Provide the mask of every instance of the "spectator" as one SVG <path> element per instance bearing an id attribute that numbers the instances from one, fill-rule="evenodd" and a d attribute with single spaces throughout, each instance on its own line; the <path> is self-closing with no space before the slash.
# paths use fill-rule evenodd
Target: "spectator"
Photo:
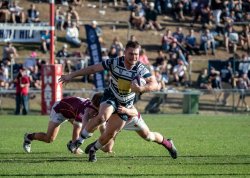
<path id="1" fill-rule="evenodd" d="M 133 26 L 139 29 L 139 30 L 143 30 L 146 23 L 145 14 L 144 10 L 142 10 L 142 6 L 141 5 L 137 5 L 135 9 L 131 11 L 130 18 L 130 20 L 129 20 L 132 26 Z"/>
<path id="2" fill-rule="evenodd" d="M 176 53 L 170 53 L 169 56 L 169 60 L 167 62 L 167 72 L 170 74 L 174 73 L 173 72 L 173 67 L 177 65 L 178 63 L 178 57 Z"/>
<path id="3" fill-rule="evenodd" d="M 30 87 L 35 88 L 33 89 L 38 89 L 40 90 L 42 85 L 41 78 L 41 73 L 40 73 L 37 65 L 35 66 L 33 71 L 31 71 L 30 76 Z M 35 96 L 34 94 L 33 96 Z"/>
<path id="4" fill-rule="evenodd" d="M 77 27 L 76 22 L 73 22 L 72 25 L 71 25 L 67 28 L 66 35 L 66 41 L 70 43 L 71 44 L 76 45 L 74 46 L 80 47 L 81 45 L 81 40 L 79 38 L 79 31 Z"/>
<path id="5" fill-rule="evenodd" d="M 212 66 L 210 69 L 209 78 L 210 82 L 211 80 L 211 85 L 214 92 L 215 98 L 216 105 L 217 104 L 221 104 L 222 102 L 221 103 L 220 98 L 222 94 L 223 93 L 219 91 L 223 88 L 222 87 L 220 73 L 219 71 L 215 70 L 214 66 L 213 68 Z"/>
<path id="6" fill-rule="evenodd" d="M 68 0 L 61 0 L 61 4 L 65 6 L 68 6 L 69 5 Z"/>
<path id="7" fill-rule="evenodd" d="M 174 19 L 178 20 L 176 21 L 185 20 L 183 13 L 184 2 L 181 0 L 177 0 L 179 1 L 175 1 L 174 6 Z"/>
<path id="8" fill-rule="evenodd" d="M 128 4 L 127 8 L 129 11 L 133 11 L 136 7 L 137 5 L 135 1 L 136 0 L 128 0 Z"/>
<path id="9" fill-rule="evenodd" d="M 77 11 L 76 11 L 74 6 L 69 6 L 67 11 L 66 14 L 66 27 L 67 27 L 71 24 L 73 23 L 71 22 L 75 22 L 78 27 L 79 23 L 79 15 Z"/>
<path id="10" fill-rule="evenodd" d="M 157 81 L 159 86 L 159 90 L 164 90 L 166 87 L 167 82 L 168 84 L 168 78 L 164 77 L 166 78 L 164 78 L 161 72 L 161 70 L 162 69 L 158 68 L 154 71 L 154 75 Z"/>
<path id="11" fill-rule="evenodd" d="M 20 114 L 21 104 L 22 106 L 22 113 L 23 115 L 27 115 L 29 111 L 29 94 L 30 80 L 26 73 L 26 70 L 22 68 L 21 68 L 19 73 L 17 77 L 14 82 L 15 82 L 16 86 L 16 107 L 15 114 L 18 115 Z"/>
<path id="12" fill-rule="evenodd" d="M 146 29 L 157 30 L 161 30 L 163 29 L 159 22 L 157 20 L 157 16 L 158 16 L 157 12 L 154 8 L 154 4 L 155 3 L 151 2 L 148 9 L 146 9 L 146 15 L 145 13 L 146 21 Z"/>
<path id="13" fill-rule="evenodd" d="M 11 61 L 7 60 L 4 62 L 1 61 L 0 66 L 0 88 L 8 89 L 9 88 L 10 80 L 9 74 L 10 72 L 9 73 L 10 67 L 9 69 L 10 62 Z"/>
<path id="14" fill-rule="evenodd" d="M 212 55 L 215 55 L 215 42 L 214 37 L 208 28 L 207 30 L 206 28 L 205 33 L 202 33 L 200 39 L 201 40 L 200 45 L 200 49 L 205 51 L 206 56 L 208 52 L 208 49 L 211 49 L 212 51 Z"/>
<path id="15" fill-rule="evenodd" d="M 122 42 L 120 41 L 118 36 L 116 36 L 116 38 L 115 36 L 111 45 L 111 47 L 117 48 L 116 49 L 116 51 L 118 55 L 119 51 L 123 51 L 124 49 Z"/>
<path id="16" fill-rule="evenodd" d="M 30 71 L 30 72 L 34 71 L 37 64 L 36 57 L 37 59 L 37 53 L 33 51 L 29 57 L 25 59 L 24 63 L 23 64 L 23 68 L 24 68 Z"/>
<path id="17" fill-rule="evenodd" d="M 237 47 L 238 42 L 239 44 L 239 37 L 237 32 L 235 32 L 232 26 L 228 26 L 227 31 L 225 34 L 225 38 L 224 40 L 227 53 L 228 52 L 232 51 L 230 49 L 231 46 L 233 53 L 236 53 Z"/>
<path id="18" fill-rule="evenodd" d="M 162 38 L 162 48 L 164 52 L 168 52 L 170 49 L 172 41 L 173 43 L 174 37 L 172 35 L 170 28 L 169 30 L 168 28 Z"/>
<path id="19" fill-rule="evenodd" d="M 6 1 L 0 1 L 0 20 L 1 22 L 5 22 L 5 23 L 9 21 L 10 12 L 8 8 L 8 3 L 10 2 Z"/>
<path id="20" fill-rule="evenodd" d="M 235 13 L 234 11 L 230 11 L 229 14 L 224 16 L 223 18 L 224 22 L 224 26 L 228 27 L 226 26 L 232 26 L 236 20 Z"/>
<path id="21" fill-rule="evenodd" d="M 238 103 L 237 104 L 236 109 L 240 107 L 241 104 L 241 107 L 245 107 L 245 111 L 249 111 L 249 109 L 248 105 L 246 101 L 246 90 L 248 90 L 250 85 L 250 82 L 248 77 L 246 73 L 243 73 L 239 78 L 235 79 L 236 87 L 239 91 L 240 94 L 239 95 Z"/>
<path id="22" fill-rule="evenodd" d="M 183 83 L 186 87 L 187 86 L 186 75 L 186 70 L 187 70 L 182 60 L 180 59 L 178 59 L 178 63 L 175 67 L 174 65 L 173 72 L 174 83 L 175 81 L 177 86 L 181 86 Z"/>
<path id="23" fill-rule="evenodd" d="M 174 31 L 172 35 L 176 40 L 177 38 L 178 43 L 182 44 L 182 43 L 184 39 L 184 35 L 182 31 L 182 28 L 181 27 L 177 27 L 175 33 Z"/>
<path id="24" fill-rule="evenodd" d="M 140 50 L 139 61 L 145 65 L 150 66 L 151 66 L 150 61 L 149 63 L 148 57 L 146 53 L 146 50 L 144 49 L 142 49 Z"/>
<path id="25" fill-rule="evenodd" d="M 18 1 L 15 0 L 10 4 L 9 9 L 9 10 L 11 14 L 11 21 L 14 23 L 25 23 L 25 15 L 22 7 L 18 6 Z"/>
<path id="26" fill-rule="evenodd" d="M 193 55 L 193 52 L 198 55 L 200 55 L 199 49 L 199 45 L 197 44 L 195 34 L 194 36 L 194 31 L 195 30 L 191 29 L 190 28 L 189 33 L 186 37 L 185 39 L 186 49 L 187 50 L 189 54 Z"/>
<path id="27" fill-rule="evenodd" d="M 212 15 L 212 13 L 210 7 L 207 5 L 206 5 L 202 7 L 201 12 L 201 20 L 202 26 L 204 26 L 211 25 Z"/>
<path id="28" fill-rule="evenodd" d="M 242 58 L 239 63 L 239 69 L 238 67 L 240 74 L 240 75 L 244 73 L 247 73 L 248 75 L 250 68 L 250 57 L 246 54 L 242 54 Z"/>
<path id="29" fill-rule="evenodd" d="M 249 26 L 245 25 L 244 25 L 239 37 L 240 39 L 240 43 L 243 50 L 245 49 L 245 45 L 247 47 L 247 51 L 250 51 L 250 31 Z"/>
<path id="30" fill-rule="evenodd" d="M 32 3 L 30 6 L 30 9 L 28 9 L 27 14 L 28 15 L 27 18 L 27 22 L 30 23 L 36 23 L 40 22 L 39 16 L 39 12 L 36 8 L 35 4 Z"/>
<path id="31" fill-rule="evenodd" d="M 91 24 L 91 25 L 95 30 L 98 37 L 100 43 L 103 44 L 104 42 L 103 38 L 102 37 L 102 33 L 103 35 L 102 29 L 101 29 L 99 25 L 98 27 L 98 22 L 95 20 L 93 20 Z"/>
<path id="32" fill-rule="evenodd" d="M 197 87 L 200 89 L 210 90 L 212 89 L 211 82 L 210 83 L 208 72 L 206 68 L 204 68 L 200 73 L 197 79 Z"/>
<path id="33" fill-rule="evenodd" d="M 57 29 L 62 30 L 64 29 L 65 19 L 65 13 L 62 11 L 61 6 L 57 6 L 55 16 L 55 24 Z"/>
<path id="34" fill-rule="evenodd" d="M 71 63 L 69 59 L 67 59 L 71 56 L 70 55 L 67 49 L 68 48 L 67 44 L 64 44 L 62 48 L 62 49 L 57 52 L 56 56 L 58 60 L 58 64 L 59 63 L 63 65 L 63 70 L 66 71 L 71 71 L 71 65 L 70 67 Z"/>
<path id="35" fill-rule="evenodd" d="M 213 16 L 216 26 L 219 26 L 221 21 L 221 18 L 222 10 L 224 7 L 223 1 L 219 0 L 211 0 L 211 9 L 213 13 Z"/>
<path id="36" fill-rule="evenodd" d="M 41 50 L 45 53 L 47 53 L 50 48 L 50 34 L 49 30 L 45 30 L 47 31 L 42 32 L 41 39 Z"/>
<path id="37" fill-rule="evenodd" d="M 186 58 L 182 49 L 183 49 L 181 45 L 180 45 L 176 39 L 175 38 L 171 44 L 171 46 L 169 52 L 171 53 L 175 53 L 177 54 L 177 58 L 182 60 L 187 67 L 188 65 L 188 63 L 187 58 Z"/>
<path id="38" fill-rule="evenodd" d="M 224 90 L 223 100 L 222 101 L 223 105 L 227 105 L 227 100 L 230 95 L 230 92 L 232 91 L 227 91 L 232 89 L 233 70 L 230 62 L 228 62 L 220 71 L 221 79 L 222 83 L 222 87 Z"/>
<path id="39" fill-rule="evenodd" d="M 3 47 L 3 56 L 2 60 L 4 61 L 7 60 L 11 60 L 19 56 L 16 49 L 13 45 L 12 42 L 8 41 L 6 46 Z"/>
<path id="40" fill-rule="evenodd" d="M 158 50 L 158 56 L 156 58 L 154 63 L 153 64 L 154 70 L 158 69 L 156 68 L 166 69 L 167 59 L 167 58 L 164 54 L 162 50 Z"/>
<path id="41" fill-rule="evenodd" d="M 170 7 L 171 9 L 172 5 L 170 1 L 171 0 L 155 0 L 154 2 L 155 10 L 156 10 L 158 14 L 166 14 L 169 9 Z"/>
<path id="42" fill-rule="evenodd" d="M 82 6 L 83 5 L 83 1 L 81 0 L 71 0 L 72 4 L 76 6 Z"/>
<path id="43" fill-rule="evenodd" d="M 209 3 L 209 2 L 205 0 L 206 1 L 200 0 L 192 0 L 192 4 L 191 5 L 193 17 L 192 23 L 191 25 L 197 21 L 200 16 L 201 18 L 201 23 L 203 20 L 201 16 L 202 16 L 202 15 L 205 11 L 202 12 L 202 9 L 204 9 L 204 7 L 210 7 L 208 3 Z M 208 13 L 208 9 L 206 8 L 205 9 Z"/>

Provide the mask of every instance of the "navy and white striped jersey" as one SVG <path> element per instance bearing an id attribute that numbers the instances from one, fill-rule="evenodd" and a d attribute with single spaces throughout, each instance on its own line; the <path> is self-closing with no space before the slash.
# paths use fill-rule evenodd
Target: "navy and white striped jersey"
<path id="1" fill-rule="evenodd" d="M 125 67 L 124 62 L 125 59 L 123 55 L 122 57 L 112 58 L 114 59 L 108 59 L 102 62 L 102 64 L 105 70 L 109 70 L 111 73 L 111 78 L 109 86 L 110 89 L 113 93 L 117 100 L 121 103 L 125 103 L 132 102 L 132 104 L 135 97 L 135 93 L 131 91 L 131 86 L 130 88 L 131 83 L 134 78 L 134 77 L 139 75 L 144 78 L 150 77 L 152 75 L 151 74 L 147 67 L 138 61 L 134 67 L 133 66 L 131 70 L 127 70 Z"/>

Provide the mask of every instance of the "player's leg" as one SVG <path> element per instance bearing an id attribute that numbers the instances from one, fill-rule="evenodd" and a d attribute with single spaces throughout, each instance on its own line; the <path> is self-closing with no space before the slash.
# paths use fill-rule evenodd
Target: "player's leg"
<path id="1" fill-rule="evenodd" d="M 72 140 L 71 140 L 67 143 L 67 147 L 70 152 L 76 154 L 82 154 L 83 152 L 80 148 L 76 149 L 75 149 L 73 144 L 78 138 L 82 128 L 82 122 L 77 121 L 72 119 L 70 119 L 69 122 L 71 122 L 73 126 L 72 136 Z"/>
<path id="2" fill-rule="evenodd" d="M 60 128 L 60 123 L 56 123 L 52 121 L 50 121 L 48 125 L 47 133 L 41 132 L 32 133 L 28 134 L 26 133 L 24 136 L 24 141 L 23 146 L 24 150 L 28 153 L 31 152 L 31 142 L 34 140 L 42 141 L 46 143 L 50 143 L 54 141 L 55 140 Z"/>
<path id="3" fill-rule="evenodd" d="M 122 120 L 117 114 L 113 114 L 109 119 L 109 120 L 107 123 L 105 132 L 104 132 L 90 149 L 89 154 L 89 161 L 94 162 L 97 160 L 95 154 L 97 150 L 101 149 L 104 145 L 108 144 L 110 140 L 114 139 L 115 137 L 118 133 L 124 126 L 126 122 L 127 121 Z"/>
<path id="4" fill-rule="evenodd" d="M 156 132 L 152 132 L 148 129 L 145 128 L 145 129 L 138 131 L 136 131 L 141 137 L 147 141 L 152 141 L 157 143 L 165 147 L 168 151 L 172 158 L 175 159 L 177 158 L 177 151 L 172 140 L 170 139 L 165 139 L 160 133 Z"/>
<path id="5" fill-rule="evenodd" d="M 100 104 L 100 106 L 98 115 L 90 120 L 89 121 L 86 125 L 85 129 L 84 127 L 83 129 L 78 140 L 75 143 L 76 148 L 77 148 L 88 138 L 92 136 L 94 131 L 102 124 L 107 121 L 114 111 L 114 107 L 111 105 L 104 102 Z"/>
<path id="6" fill-rule="evenodd" d="M 101 148 L 102 151 L 106 153 L 113 153 L 113 149 L 115 142 L 115 138 L 112 138 L 106 145 Z"/>
<path id="7" fill-rule="evenodd" d="M 102 151 L 106 153 L 110 153 L 114 152 L 112 150 L 114 145 L 115 139 L 111 139 L 103 148 L 101 148 Z M 102 124 L 102 126 L 101 124 L 99 128 L 100 134 L 103 134 L 106 129 L 106 122 Z M 93 144 L 88 145 L 85 149 L 85 153 L 88 154 L 90 149 L 93 145 L 94 144 L 96 143 L 94 141 Z"/>
<path id="8" fill-rule="evenodd" d="M 33 133 L 29 134 L 26 133 L 24 136 L 24 140 L 23 145 L 24 150 L 29 153 L 31 150 L 31 142 L 34 140 L 42 141 L 46 143 L 50 143 L 54 141 L 55 140 L 60 128 L 60 125 L 66 120 L 63 116 L 62 114 L 58 113 L 55 112 L 54 109 L 52 109 L 50 115 L 50 120 L 48 124 L 47 132 L 46 133 L 42 132 Z"/>
<path id="9" fill-rule="evenodd" d="M 116 135 L 115 138 L 111 139 L 106 145 L 101 148 L 102 151 L 106 153 L 113 153 L 113 151 L 112 151 L 115 141 Z M 102 135 L 106 129 L 106 123 L 105 123 L 103 124 L 99 127 L 99 129 Z M 87 148 L 86 146 L 85 153 L 88 154 L 89 150 Z"/>
<path id="10" fill-rule="evenodd" d="M 77 140 L 79 137 L 82 127 L 82 122 L 71 119 L 69 121 L 73 126 L 72 136 L 72 140 L 73 142 Z"/>
<path id="11" fill-rule="evenodd" d="M 134 129 L 140 137 L 141 137 L 147 141 L 150 141 L 155 142 L 165 147 L 168 151 L 172 158 L 175 159 L 177 158 L 177 151 L 172 140 L 170 139 L 165 139 L 162 134 L 158 133 L 159 132 L 154 132 L 150 131 L 149 127 L 147 125 L 144 120 L 143 120 L 141 116 L 137 117 L 134 117 L 131 123 L 123 128 L 127 129 L 125 128 L 129 129 L 129 126 L 135 127 L 135 129 Z M 133 130 L 133 128 L 130 128 L 130 130 Z M 136 128 L 135 126 L 136 124 Z"/>

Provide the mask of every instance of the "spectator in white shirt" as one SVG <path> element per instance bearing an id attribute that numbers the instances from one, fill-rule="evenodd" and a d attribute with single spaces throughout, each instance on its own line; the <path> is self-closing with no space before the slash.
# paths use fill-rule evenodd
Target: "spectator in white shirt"
<path id="1" fill-rule="evenodd" d="M 11 14 L 11 19 L 13 23 L 24 23 L 25 21 L 25 15 L 22 7 L 18 6 L 18 1 L 14 1 L 10 4 L 9 9 L 9 10 Z"/>
<path id="2" fill-rule="evenodd" d="M 80 47 L 81 45 L 81 40 L 79 38 L 79 31 L 77 27 L 76 22 L 73 22 L 72 25 L 67 28 L 66 37 L 66 41 L 76 46 Z"/>
<path id="3" fill-rule="evenodd" d="M 178 59 L 178 63 L 175 67 L 174 65 L 173 71 L 174 81 L 175 81 L 177 86 L 179 86 L 182 84 L 180 83 L 185 83 L 186 85 L 186 72 L 187 68 L 186 67 L 181 59 Z"/>

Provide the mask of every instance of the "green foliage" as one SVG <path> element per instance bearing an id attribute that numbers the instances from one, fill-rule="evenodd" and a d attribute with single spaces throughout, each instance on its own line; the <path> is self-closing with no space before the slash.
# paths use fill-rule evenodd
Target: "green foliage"
<path id="1" fill-rule="evenodd" d="M 145 120 L 152 131 L 158 131 L 167 137 L 171 137 L 175 142 L 179 155 L 178 160 L 172 160 L 165 149 L 161 146 L 157 144 L 144 141 L 135 133 L 131 131 L 123 131 L 118 135 L 114 149 L 115 154 L 106 154 L 100 151 L 97 154 L 98 162 L 89 164 L 87 155 L 76 156 L 69 153 L 66 148 L 66 144 L 71 138 L 71 124 L 67 123 L 63 124 L 57 138 L 53 143 L 49 144 L 34 141 L 32 144 L 32 153 L 28 154 L 24 153 L 22 148 L 23 136 L 25 132 L 43 132 L 47 130 L 48 117 L 44 116 L 20 116 L 0 115 L 0 177 L 50 177 L 54 176 L 63 177 L 74 177 L 78 176 L 85 177 L 220 177 L 250 177 L 250 132 L 249 128 L 250 124 L 249 116 L 203 116 L 197 115 L 193 116 L 174 115 L 145 115 Z M 96 133 L 94 137 L 86 141 L 82 147 L 83 150 L 86 145 L 95 140 L 100 133 Z"/>

